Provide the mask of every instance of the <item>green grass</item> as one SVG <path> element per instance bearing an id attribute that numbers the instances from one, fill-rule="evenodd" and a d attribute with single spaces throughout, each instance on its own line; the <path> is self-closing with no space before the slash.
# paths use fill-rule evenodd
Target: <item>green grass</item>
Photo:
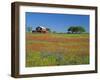
<path id="1" fill-rule="evenodd" d="M 54 37 L 58 37 L 65 38 L 65 37 L 69 38 L 72 37 L 70 38 L 74 37 L 72 38 L 80 37 L 84 38 L 85 37 L 89 37 L 89 34 L 88 33 L 82 34 L 73 34 L 61 33 L 63 34 L 57 33 L 50 33 L 48 34 L 49 33 L 45 34 L 41 33 L 43 34 L 39 33 L 32 33 L 34 34 L 30 33 L 26 33 L 29 35 L 34 36 L 41 36 L 48 35 Z"/>
<path id="2" fill-rule="evenodd" d="M 26 33 L 26 37 L 28 36 L 32 37 L 32 39 L 28 39 L 27 37 L 26 44 L 27 49 L 26 52 L 26 67 L 44 66 L 54 66 L 59 65 L 57 66 L 64 65 L 74 65 L 89 64 L 89 41 L 87 41 L 88 38 L 89 40 L 89 34 L 55 34 L 51 33 L 51 34 L 46 33 L 48 34 L 32 33 Z M 44 36 L 49 37 L 51 39 L 52 39 L 56 38 L 61 40 L 59 43 L 59 41 L 57 42 L 53 42 L 52 40 L 50 41 L 46 39 L 44 40 L 38 40 L 40 39 L 34 40 L 34 37 L 38 37 L 43 38 Z M 63 42 L 62 38 L 63 39 L 65 38 L 69 38 L 73 41 L 67 42 L 68 41 L 64 42 Z M 79 41 L 75 41 L 72 39 L 79 39 L 77 38 L 85 39 L 87 39 L 85 40 Z"/>
<path id="3" fill-rule="evenodd" d="M 29 52 L 27 56 L 26 54 L 27 58 L 27 62 L 26 67 L 39 66 L 50 66 L 59 65 L 57 66 L 62 65 L 74 65 L 85 64 L 89 64 L 89 56 L 79 56 L 71 54 L 68 54 L 67 56 L 63 54 L 57 53 L 52 53 L 46 52 L 42 53 L 38 52 L 31 52 L 30 54 Z"/>

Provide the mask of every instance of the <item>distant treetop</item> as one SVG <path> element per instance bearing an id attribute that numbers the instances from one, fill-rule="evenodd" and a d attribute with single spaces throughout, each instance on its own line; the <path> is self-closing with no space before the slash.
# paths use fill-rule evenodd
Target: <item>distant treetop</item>
<path id="1" fill-rule="evenodd" d="M 70 26 L 68 29 L 68 33 L 82 33 L 86 31 L 84 28 L 85 27 L 79 26 Z"/>

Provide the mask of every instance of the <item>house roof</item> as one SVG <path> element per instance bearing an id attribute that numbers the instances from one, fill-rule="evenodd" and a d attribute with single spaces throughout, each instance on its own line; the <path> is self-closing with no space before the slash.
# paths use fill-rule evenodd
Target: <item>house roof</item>
<path id="1" fill-rule="evenodd" d="M 46 29 L 46 28 L 42 26 L 38 26 L 42 28 L 42 29 Z"/>

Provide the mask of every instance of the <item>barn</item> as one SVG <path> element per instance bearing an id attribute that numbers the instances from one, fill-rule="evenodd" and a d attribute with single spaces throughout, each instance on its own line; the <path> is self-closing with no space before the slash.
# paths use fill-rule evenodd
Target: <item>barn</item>
<path id="1" fill-rule="evenodd" d="M 36 32 L 43 33 L 47 33 L 48 32 L 46 28 L 42 26 L 38 26 L 37 28 L 36 26 L 36 30 L 32 30 L 32 32 Z"/>

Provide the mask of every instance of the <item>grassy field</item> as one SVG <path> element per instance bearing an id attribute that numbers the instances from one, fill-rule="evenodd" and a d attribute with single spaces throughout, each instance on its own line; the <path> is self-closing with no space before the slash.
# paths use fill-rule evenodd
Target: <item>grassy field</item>
<path id="1" fill-rule="evenodd" d="M 51 33 L 53 34 L 48 33 L 44 34 L 34 33 L 26 33 L 26 67 L 43 66 L 49 66 L 66 65 L 76 65 L 85 64 L 89 64 L 89 34 L 55 34 Z"/>

